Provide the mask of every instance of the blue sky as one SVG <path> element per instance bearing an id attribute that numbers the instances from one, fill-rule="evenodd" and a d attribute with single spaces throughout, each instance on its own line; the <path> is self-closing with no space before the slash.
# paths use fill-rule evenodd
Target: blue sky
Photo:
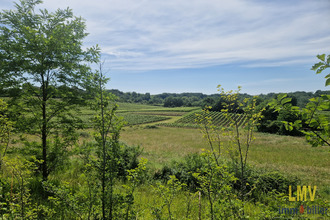
<path id="1" fill-rule="evenodd" d="M 309 69 L 317 61 L 316 54 L 330 53 L 330 0 L 281 0 L 273 1 L 263 0 L 119 0 L 45 0 L 41 7 L 51 11 L 60 8 L 70 7 L 76 16 L 81 16 L 86 20 L 88 36 L 85 41 L 85 46 L 89 47 L 98 44 L 102 50 L 102 55 L 106 62 L 105 69 L 111 79 L 107 88 L 119 89 L 126 92 L 131 91 L 155 94 L 166 92 L 202 92 L 208 94 L 217 93 L 216 85 L 220 84 L 227 90 L 236 89 L 238 85 L 242 85 L 242 92 L 252 94 L 275 92 L 306 91 L 326 90 L 324 77 L 325 73 L 317 75 Z M 1 0 L 0 9 L 12 9 L 14 3 L 10 0 Z"/>

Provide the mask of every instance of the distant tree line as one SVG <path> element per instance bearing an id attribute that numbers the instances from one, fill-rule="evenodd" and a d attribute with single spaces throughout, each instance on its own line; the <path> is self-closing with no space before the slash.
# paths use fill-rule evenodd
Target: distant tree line
<path id="1" fill-rule="evenodd" d="M 136 103 L 156 105 L 162 105 L 166 107 L 170 107 L 191 106 L 202 106 L 203 100 L 208 97 L 218 98 L 221 96 L 217 94 L 211 95 L 206 95 L 202 93 L 165 93 L 154 95 L 149 94 L 151 93 L 144 93 L 128 92 L 124 92 L 114 89 L 107 91 L 115 94 L 118 98 L 120 102 L 125 102 Z"/>
<path id="2" fill-rule="evenodd" d="M 205 105 L 212 106 L 213 111 L 217 111 L 221 110 L 221 102 L 222 102 L 220 94 L 213 94 L 209 95 L 201 93 L 164 93 L 155 95 L 151 95 L 150 93 L 124 92 L 120 91 L 116 89 L 108 90 L 107 91 L 112 93 L 118 97 L 118 101 L 122 102 L 139 103 L 143 104 L 162 105 L 166 107 L 194 106 L 199 106 L 204 107 Z M 301 91 L 288 93 L 288 97 L 292 98 L 293 105 L 300 107 L 304 107 L 308 102 L 309 98 L 317 97 L 323 94 L 329 94 L 329 91 L 324 91 L 318 90 L 315 92 L 307 92 Z M 262 100 L 270 100 L 277 97 L 278 93 L 259 94 L 259 98 Z M 252 97 L 251 95 L 244 93 L 239 95 L 239 100 Z"/>
<path id="3" fill-rule="evenodd" d="M 209 95 L 201 93 L 165 93 L 154 95 L 149 94 L 151 93 L 124 92 L 116 89 L 111 89 L 106 91 L 113 94 L 117 97 L 119 102 L 138 103 L 145 104 L 158 105 L 166 107 L 196 106 L 200 107 L 211 106 L 211 111 L 219 111 L 223 108 L 224 100 L 220 94 L 213 94 Z M 324 91 L 318 90 L 315 92 L 309 92 L 299 91 L 295 92 L 287 93 L 289 98 L 291 98 L 292 105 L 297 106 L 301 108 L 305 107 L 311 98 L 319 97 L 321 95 L 329 95 L 330 91 Z M 23 92 L 33 85 L 26 83 L 20 88 L 9 88 L 0 90 L 0 97 L 12 97 Z M 57 89 L 73 92 L 79 94 L 83 97 L 89 97 L 89 92 L 75 87 L 70 88 L 64 85 L 60 85 Z M 277 97 L 281 93 L 270 93 L 259 95 L 258 103 L 266 102 L 265 103 Z M 252 96 L 248 94 L 244 93 L 239 95 L 238 99 L 241 101 L 246 98 L 251 98 Z"/>

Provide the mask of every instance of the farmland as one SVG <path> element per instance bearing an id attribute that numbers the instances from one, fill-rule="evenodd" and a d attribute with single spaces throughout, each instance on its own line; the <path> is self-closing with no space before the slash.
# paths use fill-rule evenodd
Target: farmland
<path id="1" fill-rule="evenodd" d="M 124 129 L 121 135 L 121 140 L 129 145 L 140 146 L 143 150 L 141 157 L 149 159 L 149 168 L 154 172 L 158 172 L 165 166 L 170 166 L 173 162 L 181 161 L 187 156 L 196 153 L 201 153 L 203 149 L 208 149 L 207 141 L 202 137 L 197 120 L 196 114 L 202 114 L 202 109 L 188 108 L 183 111 L 179 111 L 174 108 L 165 109 L 161 107 L 146 111 L 141 106 L 137 106 L 138 111 L 131 111 L 130 114 L 146 114 L 164 116 L 169 117 L 166 120 L 152 123 L 141 124 L 137 126 L 131 126 Z M 301 181 L 300 185 L 316 185 L 318 188 L 317 194 L 319 199 L 330 199 L 329 181 L 330 163 L 327 147 L 323 147 L 313 148 L 305 141 L 304 137 L 295 137 L 262 133 L 256 133 L 256 139 L 253 143 L 248 160 L 250 165 L 262 170 L 266 170 L 270 172 L 279 172 L 291 177 L 296 177 Z M 217 126 L 225 126 L 229 124 L 228 120 L 222 112 L 211 112 L 207 115 L 211 118 L 212 123 Z M 230 115 L 237 118 L 243 130 L 245 118 L 243 114 Z M 140 194 L 144 196 L 146 200 L 155 199 L 147 193 L 144 188 Z M 175 199 L 174 203 L 181 203 Z M 224 156 L 229 159 L 229 155 Z"/>
<path id="2" fill-rule="evenodd" d="M 168 127 L 184 127 L 199 128 L 199 122 L 200 118 L 198 117 L 209 117 L 211 120 L 212 125 L 219 127 L 227 127 L 231 122 L 231 118 L 238 122 L 238 127 L 244 126 L 245 120 L 246 119 L 244 114 L 236 114 L 230 113 L 227 117 L 224 113 L 220 112 L 213 111 L 206 113 L 201 110 L 197 110 L 185 115 L 174 122 L 172 123 L 161 123 L 157 125 Z"/>
<path id="3" fill-rule="evenodd" d="M 227 126 L 230 122 L 229 118 L 224 115 L 223 113 L 214 111 L 209 112 L 206 116 L 199 107 L 176 107 L 170 108 L 159 106 L 155 106 L 139 104 L 127 103 L 118 103 L 119 107 L 116 115 L 122 118 L 126 126 L 150 124 L 167 127 L 185 127 L 198 128 L 198 118 L 197 114 L 210 117 L 213 125 L 218 126 Z M 86 108 L 82 108 L 80 118 L 90 126 L 87 127 L 91 127 L 90 123 L 93 117 L 94 112 Z M 238 121 L 238 125 L 240 126 L 244 125 L 245 119 L 244 114 L 230 114 L 234 119 Z"/>
<path id="4" fill-rule="evenodd" d="M 193 107 L 179 108 L 167 108 L 136 104 L 124 104 L 121 108 L 121 103 L 119 103 L 119 112 L 124 112 L 131 115 L 144 114 L 149 116 L 153 116 L 157 115 L 163 118 L 166 114 L 166 120 L 156 122 L 135 124 L 139 126 L 125 128 L 122 134 L 122 141 L 126 142 L 131 145 L 138 145 L 144 148 L 143 156 L 149 158 L 151 163 L 154 168 L 158 168 L 166 164 L 170 163 L 172 159 L 180 160 L 186 154 L 200 152 L 203 148 L 207 148 L 207 144 L 199 130 L 199 126 L 196 121 L 198 113 L 202 113 L 201 109 L 197 109 Z M 328 151 L 326 147 L 313 148 L 305 142 L 304 137 L 295 137 L 261 133 L 256 133 L 256 139 L 251 150 L 251 162 L 259 167 L 275 169 L 288 174 L 296 175 L 308 182 L 318 183 L 324 186 L 330 186 L 329 178 L 326 178 L 330 170 L 329 166 L 330 160 L 327 153 Z M 210 112 L 209 116 L 212 118 L 212 123 L 218 126 L 226 126 L 229 120 L 220 112 Z M 238 114 L 240 125 L 243 125 L 244 119 L 244 115 Z M 154 129 L 146 129 L 148 125 L 155 125 Z M 314 175 L 306 175 L 306 171 L 311 173 Z M 131 110 L 133 106 L 137 106 Z"/>
<path id="5" fill-rule="evenodd" d="M 160 106 L 155 106 L 127 103 L 119 103 L 118 115 L 123 117 L 123 119 L 128 121 L 121 135 L 121 141 L 131 145 L 140 146 L 143 150 L 142 157 L 149 159 L 149 166 L 156 170 L 167 164 L 174 160 L 180 160 L 186 155 L 193 153 L 199 153 L 203 149 L 207 148 L 207 143 L 202 137 L 199 127 L 196 114 L 202 114 L 201 108 L 191 107 L 165 108 Z M 330 184 L 328 176 L 330 162 L 326 147 L 313 148 L 307 144 L 303 137 L 295 137 L 261 133 L 256 133 L 256 139 L 250 153 L 251 154 L 250 163 L 264 169 L 278 170 L 289 175 L 298 176 L 304 183 L 308 184 L 312 183 L 320 186 L 324 196 L 329 199 L 329 191 L 328 187 Z M 213 123 L 217 126 L 226 126 L 229 120 L 220 112 L 210 112 L 208 116 L 210 116 Z M 239 119 L 240 125 L 244 125 L 244 115 L 239 113 L 236 117 Z M 87 113 L 89 110 L 84 109 L 83 112 Z"/>
<path id="6" fill-rule="evenodd" d="M 118 103 L 119 107 L 118 111 L 117 116 L 122 117 L 123 121 L 125 121 L 125 125 L 128 126 L 146 124 L 156 122 L 160 122 L 166 120 L 174 119 L 184 115 L 199 108 L 193 107 L 186 107 L 166 108 L 159 106 L 155 106 L 139 104 L 127 103 Z M 95 113 L 94 111 L 89 109 L 85 107 L 81 111 L 80 117 L 87 125 L 87 127 L 91 128 L 91 122 Z"/>
<path id="7" fill-rule="evenodd" d="M 170 167 L 178 163 L 183 163 L 189 155 L 199 154 L 209 147 L 199 128 L 196 114 L 203 114 L 202 108 L 190 107 L 164 108 L 165 107 L 128 103 L 118 103 L 119 107 L 116 115 L 123 119 L 126 123 L 120 134 L 120 141 L 128 146 L 139 147 L 142 151 L 139 157 L 148 159 L 147 167 L 150 183 L 143 184 L 136 189 L 134 207 L 144 219 L 154 219 L 151 209 L 164 201 L 158 195 L 153 177 L 157 173 L 162 173 L 165 167 Z M 318 189 L 316 195 L 317 201 L 323 201 L 330 198 L 329 187 L 329 164 L 328 149 L 324 147 L 313 148 L 307 144 L 303 137 L 294 137 L 260 133 L 256 133 L 256 139 L 251 147 L 248 160 L 249 165 L 260 172 L 279 172 L 290 178 L 298 178 L 301 185 L 316 185 Z M 73 186 L 83 184 L 82 177 L 75 176 L 79 169 L 83 169 L 75 156 L 71 158 L 72 165 L 65 171 L 52 175 L 51 179 L 59 179 Z M 80 143 L 92 140 L 93 131 L 91 121 L 96 112 L 84 106 L 80 111 L 79 117 L 88 125 L 80 131 Z M 175 216 L 185 216 L 185 206 L 179 205 L 185 202 L 186 195 L 182 191 L 173 200 L 173 212 Z M 211 119 L 212 123 L 217 126 L 228 126 L 228 120 L 222 112 L 210 112 L 207 116 Z M 245 206 L 245 212 L 252 216 L 261 216 L 264 209 L 248 202 Z M 194 197 L 191 204 L 192 206 L 190 211 L 192 216 L 198 215 L 198 198 Z M 245 116 L 241 114 L 233 115 L 241 125 L 240 128 L 243 132 Z M 224 160 L 229 161 L 231 155 L 224 153 Z M 11 149 L 8 155 L 15 155 L 15 150 Z M 116 190 L 123 191 L 119 185 Z"/>

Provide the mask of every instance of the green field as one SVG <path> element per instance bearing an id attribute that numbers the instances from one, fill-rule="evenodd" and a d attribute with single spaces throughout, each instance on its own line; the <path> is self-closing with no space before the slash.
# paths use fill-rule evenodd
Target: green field
<path id="1" fill-rule="evenodd" d="M 292 177 L 296 177 L 301 180 L 301 185 L 308 185 L 317 186 L 318 190 L 316 194 L 318 199 L 330 200 L 330 164 L 329 149 L 326 147 L 313 148 L 306 142 L 304 137 L 299 137 L 285 136 L 256 132 L 256 139 L 253 143 L 249 152 L 248 163 L 261 170 L 276 171 Z M 184 114 L 175 116 L 167 115 L 170 119 L 157 123 L 152 123 L 141 126 L 134 126 L 129 128 L 125 128 L 121 134 L 121 140 L 130 145 L 140 146 L 143 150 L 141 157 L 147 158 L 149 162 L 149 169 L 156 171 L 162 169 L 162 167 L 170 165 L 174 161 L 180 161 L 187 155 L 194 153 L 201 153 L 203 149 L 209 149 L 207 141 L 203 139 L 202 134 L 196 121 L 196 113 L 201 113 L 201 110 L 192 109 Z M 218 126 L 226 126 L 228 122 L 222 113 L 216 112 L 211 112 L 210 115 L 214 124 Z M 148 189 L 140 188 L 139 194 L 143 203 L 147 200 L 153 200 L 156 198 L 150 195 Z M 247 205 L 247 211 L 252 213 L 256 207 Z M 242 126 L 244 122 L 244 115 L 237 115 Z M 150 115 L 157 115 L 158 109 L 153 107 L 153 111 L 150 111 Z M 174 203 L 178 205 L 184 201 L 174 199 Z M 152 129 L 146 125 L 155 125 Z M 162 111 L 166 109 L 160 108 Z M 145 110 L 144 114 L 148 114 Z M 229 156 L 224 155 L 229 159 Z"/>
<path id="2" fill-rule="evenodd" d="M 123 117 L 123 119 L 126 123 L 125 122 L 126 126 L 138 125 L 156 122 L 160 122 L 166 120 L 172 119 L 176 117 L 184 115 L 199 108 L 193 107 L 187 107 L 165 108 L 166 107 L 148 105 L 129 103 L 118 103 L 119 107 L 117 111 L 117 116 Z M 87 127 L 91 128 L 91 121 L 95 113 L 96 112 L 87 108 L 81 108 L 80 118 L 88 125 Z"/>
<path id="3" fill-rule="evenodd" d="M 313 148 L 307 143 L 303 137 L 295 137 L 261 133 L 256 133 L 256 139 L 251 148 L 248 161 L 258 167 L 280 171 L 289 175 L 297 176 L 306 184 L 315 184 L 323 188 L 324 192 L 330 185 L 330 180 L 329 176 L 330 170 L 329 148 L 325 147 Z M 121 140 L 131 145 L 138 145 L 144 149 L 142 156 L 147 158 L 153 168 L 158 169 L 174 160 L 180 160 L 186 155 L 192 153 L 200 152 L 204 149 L 208 149 L 207 141 L 203 139 L 200 129 L 195 129 L 171 127 L 160 127 L 157 129 L 145 129 L 137 127 L 125 128 L 121 135 Z"/>
<path id="4" fill-rule="evenodd" d="M 142 156 L 147 158 L 151 167 L 157 169 L 169 163 L 173 160 L 179 160 L 188 154 L 198 152 L 208 147 L 206 142 L 203 138 L 196 120 L 196 113 L 202 113 L 201 108 L 191 107 L 169 108 L 164 107 L 127 103 L 119 103 L 119 115 L 128 121 L 128 125 L 141 125 L 123 129 L 120 139 L 130 145 L 140 145 L 144 150 Z M 260 133 L 256 133 L 256 139 L 252 146 L 248 160 L 250 163 L 262 168 L 277 170 L 290 175 L 298 176 L 306 184 L 315 184 L 320 186 L 325 193 L 324 195 L 330 198 L 329 190 L 330 182 L 329 174 L 330 172 L 330 164 L 329 151 L 327 147 L 323 147 L 313 148 L 305 141 L 304 137 L 299 137 L 283 136 L 272 134 Z M 218 126 L 226 126 L 229 122 L 221 112 L 209 112 L 213 123 Z M 244 122 L 244 115 L 237 115 L 241 124 L 241 126 Z M 143 129 L 149 125 L 154 125 L 153 129 Z"/>
<path id="5" fill-rule="evenodd" d="M 201 110 L 195 110 L 197 111 L 193 111 L 190 113 L 185 115 L 172 123 L 161 123 L 157 125 L 168 127 L 180 127 L 185 128 L 183 127 L 192 128 L 199 128 L 199 117 L 198 115 L 210 117 L 212 125 L 214 125 L 218 127 L 227 127 L 230 123 L 231 122 L 230 118 L 231 118 L 238 122 L 238 127 L 244 126 L 246 116 L 243 114 L 234 114 L 230 113 L 227 117 L 224 113 L 212 111 L 208 113 L 205 113 Z"/>

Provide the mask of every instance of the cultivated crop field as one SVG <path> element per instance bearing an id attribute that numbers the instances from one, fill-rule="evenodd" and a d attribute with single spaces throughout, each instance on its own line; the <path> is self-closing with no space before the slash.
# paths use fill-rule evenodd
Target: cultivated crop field
<path id="1" fill-rule="evenodd" d="M 185 107 L 167 108 L 160 106 L 145 105 L 141 104 L 127 103 L 118 103 L 119 107 L 116 115 L 123 118 L 123 120 L 126 122 L 125 125 L 128 126 L 146 124 L 150 123 L 159 122 L 166 120 L 175 119 L 197 109 L 201 109 L 197 107 Z M 81 109 L 80 117 L 87 125 L 87 127 L 91 128 L 91 121 L 96 111 L 91 110 L 86 107 Z"/>
<path id="2" fill-rule="evenodd" d="M 129 126 L 143 124 L 154 122 L 157 122 L 165 120 L 170 119 L 170 117 L 154 115 L 149 115 L 129 113 L 120 113 L 117 115 L 124 118 L 122 119 L 126 122 L 125 124 Z"/>
<path id="3" fill-rule="evenodd" d="M 180 160 L 187 154 L 200 152 L 207 147 L 207 143 L 200 132 L 196 114 L 202 114 L 201 108 L 191 107 L 167 108 L 160 106 L 156 106 L 128 103 L 119 103 L 118 116 L 122 116 L 128 127 L 124 127 L 120 140 L 130 145 L 140 146 L 143 150 L 142 157 L 149 159 L 149 166 L 153 169 L 158 169 L 166 164 L 170 164 L 172 160 Z M 330 159 L 327 152 L 330 151 L 325 147 L 312 148 L 305 140 L 304 137 L 295 137 L 261 133 L 256 133 L 256 139 L 253 143 L 250 153 L 250 162 L 261 168 L 278 170 L 287 174 L 299 177 L 305 184 L 316 184 L 321 187 L 322 195 L 328 198 L 330 197 L 330 181 L 329 177 L 330 169 Z M 224 126 L 228 125 L 229 121 L 222 112 L 210 112 L 208 116 L 212 118 L 212 123 L 217 126 Z M 92 111 L 83 108 L 82 113 L 82 118 L 92 117 Z M 244 125 L 245 116 L 242 114 L 236 114 L 241 126 Z"/>
<path id="4" fill-rule="evenodd" d="M 212 111 L 208 113 L 206 113 L 201 110 L 197 110 L 185 115 L 174 122 L 172 123 L 162 123 L 158 124 L 161 126 L 170 127 L 183 127 L 198 128 L 199 126 L 199 114 L 203 117 L 208 116 L 211 120 L 212 125 L 220 127 L 227 127 L 231 122 L 230 118 L 231 118 L 238 122 L 238 127 L 244 126 L 244 125 L 246 118 L 244 114 L 238 114 L 228 113 L 231 114 L 227 116 L 224 114 L 225 113 Z"/>
<path id="5" fill-rule="evenodd" d="M 162 121 L 154 123 L 140 122 L 142 126 L 125 128 L 121 136 L 121 140 L 130 145 L 137 145 L 144 149 L 142 155 L 149 160 L 149 165 L 156 170 L 174 160 L 181 160 L 186 155 L 193 153 L 200 153 L 203 149 L 207 149 L 207 142 L 203 138 L 198 125 L 196 114 L 202 114 L 201 109 L 191 108 L 166 108 L 154 106 L 146 106 L 135 104 L 130 104 L 118 107 L 122 111 L 129 112 L 129 115 L 143 114 L 143 116 L 156 116 L 161 118 L 164 114 L 168 114 Z M 295 137 L 261 133 L 256 133 L 256 139 L 251 147 L 249 161 L 253 164 L 263 169 L 277 170 L 289 175 L 296 176 L 301 179 L 303 184 L 315 184 L 319 186 L 323 197 L 330 199 L 330 181 L 329 177 L 330 169 L 330 160 L 327 147 L 323 147 L 313 148 L 306 142 L 304 137 Z M 224 126 L 228 125 L 229 121 L 222 112 L 210 112 L 210 116 L 215 126 Z M 244 125 L 245 116 L 242 114 L 237 114 L 236 118 L 239 118 L 240 126 Z M 154 125 L 153 129 L 149 129 L 148 125 Z M 180 115 L 170 115 L 175 112 Z M 135 110 L 129 110 L 127 107 Z"/>

